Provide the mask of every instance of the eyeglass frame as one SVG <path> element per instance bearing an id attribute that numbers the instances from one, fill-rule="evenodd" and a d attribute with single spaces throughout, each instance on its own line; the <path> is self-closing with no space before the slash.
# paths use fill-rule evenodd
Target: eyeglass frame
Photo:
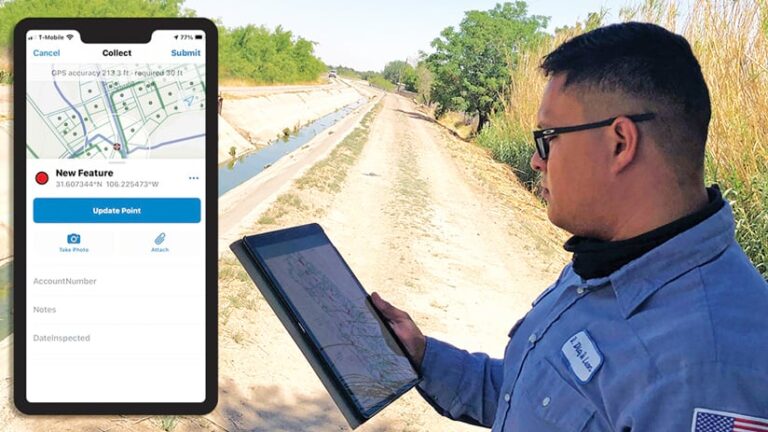
<path id="1" fill-rule="evenodd" d="M 578 125 L 537 130 L 533 131 L 534 141 L 537 153 L 542 160 L 547 160 L 549 152 L 549 141 L 556 136 L 561 134 L 598 128 L 609 126 L 619 117 L 626 117 L 635 122 L 640 122 L 655 119 L 655 113 L 651 112 L 647 113 L 622 116 L 617 116 L 600 121 Z"/>

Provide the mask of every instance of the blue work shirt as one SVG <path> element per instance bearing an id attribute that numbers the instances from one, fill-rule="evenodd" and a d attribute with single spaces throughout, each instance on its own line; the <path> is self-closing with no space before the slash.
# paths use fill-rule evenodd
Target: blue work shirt
<path id="1" fill-rule="evenodd" d="M 555 284 L 548 288 L 533 304 L 532 309 L 512 327 L 503 360 L 492 359 L 481 353 L 472 354 L 428 337 L 419 392 L 442 414 L 450 418 L 490 427 L 499 432 L 588 431 L 675 431 L 710 430 L 701 422 L 714 420 L 701 417 L 699 426 L 693 427 L 695 410 L 710 410 L 762 418 L 768 417 L 768 286 L 734 239 L 734 222 L 731 207 L 726 203 L 717 213 L 655 248 L 606 277 L 584 280 L 567 264 Z"/>

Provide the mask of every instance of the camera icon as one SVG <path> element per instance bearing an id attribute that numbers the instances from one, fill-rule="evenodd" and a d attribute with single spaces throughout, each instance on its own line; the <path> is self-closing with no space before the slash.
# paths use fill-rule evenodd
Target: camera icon
<path id="1" fill-rule="evenodd" d="M 67 243 L 70 244 L 80 244 L 81 242 L 81 237 L 79 234 L 73 233 L 67 235 Z"/>

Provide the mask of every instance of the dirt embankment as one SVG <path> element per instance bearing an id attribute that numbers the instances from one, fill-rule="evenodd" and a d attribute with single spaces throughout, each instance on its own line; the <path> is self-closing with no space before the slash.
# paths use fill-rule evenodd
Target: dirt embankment
<path id="1" fill-rule="evenodd" d="M 233 150 L 236 157 L 263 147 L 280 136 L 296 132 L 301 126 L 333 112 L 362 98 L 361 94 L 351 85 L 340 81 L 332 85 L 313 87 L 301 87 L 294 90 L 280 93 L 268 92 L 264 94 L 230 88 L 222 93 L 224 97 L 222 115 L 219 119 L 220 128 L 218 154 L 219 164 L 231 159 Z"/>

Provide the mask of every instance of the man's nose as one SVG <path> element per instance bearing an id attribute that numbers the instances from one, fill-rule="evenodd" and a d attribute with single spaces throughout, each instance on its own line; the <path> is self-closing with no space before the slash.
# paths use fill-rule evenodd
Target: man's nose
<path id="1" fill-rule="evenodd" d="M 543 172 L 546 170 L 546 161 L 545 161 L 539 156 L 538 152 L 534 150 L 533 154 L 532 154 L 530 162 L 530 166 L 534 171 Z"/>

